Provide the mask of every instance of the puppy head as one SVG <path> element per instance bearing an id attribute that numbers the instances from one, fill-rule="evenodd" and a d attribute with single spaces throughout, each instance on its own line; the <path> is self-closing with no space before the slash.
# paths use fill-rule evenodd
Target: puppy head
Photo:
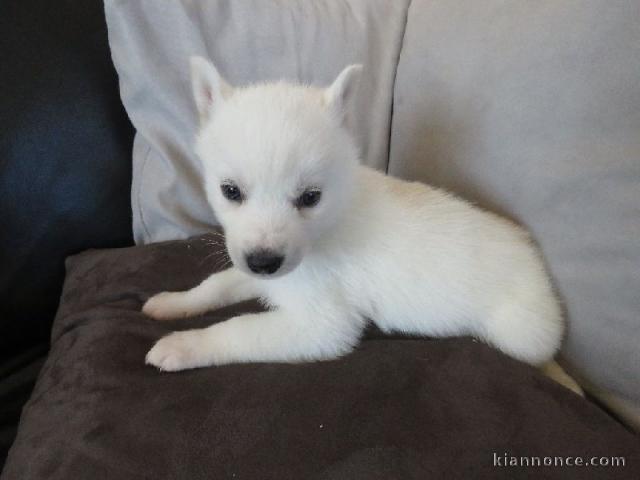
<path id="1" fill-rule="evenodd" d="M 346 68 L 327 89 L 283 83 L 262 84 L 241 88 L 233 88 L 220 76 L 213 65 L 203 58 L 194 57 L 191 61 L 193 91 L 200 119 L 200 128 L 195 149 L 202 162 L 207 197 L 225 231 L 227 249 L 234 266 L 250 274 L 263 277 L 276 277 L 292 271 L 313 248 L 317 241 L 334 226 L 351 197 L 358 154 L 355 143 L 344 126 L 344 116 L 354 96 L 362 66 L 353 65 Z"/>

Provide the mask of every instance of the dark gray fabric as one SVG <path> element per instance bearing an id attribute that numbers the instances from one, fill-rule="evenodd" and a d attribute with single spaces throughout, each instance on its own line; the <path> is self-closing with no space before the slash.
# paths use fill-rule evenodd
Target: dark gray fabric
<path id="1" fill-rule="evenodd" d="M 45 360 L 48 347 L 48 343 L 39 345 L 25 351 L 0 365 L 0 472 L 3 467 L 10 447 L 14 441 L 22 408 L 31 395 L 39 372 Z"/>
<path id="2" fill-rule="evenodd" d="M 131 153 L 133 129 L 119 100 L 116 74 L 110 59 L 104 13 L 100 0 L 21 0 L 0 1 L 0 372 L 5 361 L 38 343 L 47 343 L 63 283 L 65 257 L 89 248 L 119 247 L 132 244 L 130 193 L 131 183 Z"/>
<path id="3" fill-rule="evenodd" d="M 145 353 L 159 337 L 174 329 L 201 326 L 224 319 L 236 311 L 260 308 L 251 302 L 192 319 L 167 323 L 155 322 L 139 313 L 143 301 L 157 291 L 189 288 L 204 278 L 221 259 L 210 254 L 211 246 L 202 238 L 114 250 L 92 251 L 68 259 L 63 299 L 52 332 L 52 349 L 22 418 L 18 435 L 1 480 L 58 479 L 334 479 L 516 478 L 534 474 L 547 478 L 585 478 L 585 467 L 520 469 L 493 466 L 493 455 L 626 456 L 625 468 L 596 467 L 599 478 L 640 478 L 640 445 L 638 438 L 594 405 L 547 379 L 534 369 L 470 339 L 431 340 L 392 338 L 370 335 L 356 351 L 342 359 L 325 363 L 233 365 L 167 374 L 143 364 Z"/>

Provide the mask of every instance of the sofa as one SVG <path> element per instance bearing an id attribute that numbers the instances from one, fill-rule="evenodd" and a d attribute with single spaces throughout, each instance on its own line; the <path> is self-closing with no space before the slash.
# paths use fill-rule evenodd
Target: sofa
<path id="1" fill-rule="evenodd" d="M 52 322 L 59 302 L 64 276 L 64 257 L 91 248 L 125 247 L 133 244 L 129 195 L 131 179 L 130 154 L 134 130 L 119 99 L 117 78 L 109 54 L 102 2 L 54 2 L 46 0 L 29 0 L 22 2 L 3 2 L 0 9 L 2 87 L 0 91 L 0 146 L 2 169 L 0 176 L 0 286 L 0 464 L 4 460 L 15 435 L 21 409 L 29 397 L 48 350 Z"/>
<path id="2" fill-rule="evenodd" d="M 8 455 L 1 479 L 74 478 L 327 478 L 524 477 L 537 474 L 550 478 L 637 478 L 640 473 L 640 367 L 638 290 L 640 286 L 640 160 L 639 11 L 635 2 L 571 1 L 516 2 L 459 0 L 271 2 L 46 1 L 4 2 L 0 8 L 3 62 L 0 195 L 2 315 L 0 319 L 0 459 Z M 139 313 L 144 300 L 158 291 L 187 289 L 223 265 L 210 249 L 219 229 L 203 195 L 198 160 L 192 150 L 197 115 L 189 95 L 188 54 L 208 55 L 234 84 L 283 78 L 325 84 L 347 63 L 363 62 L 366 74 L 356 110 L 348 122 L 360 145 L 364 163 L 396 176 L 442 186 L 526 226 L 540 245 L 565 309 L 568 329 L 560 360 L 587 392 L 582 399 L 537 371 L 469 338 L 438 340 L 389 336 L 370 328 L 360 349 L 338 361 L 295 365 L 236 365 L 164 375 L 144 365 L 144 355 L 156 339 L 172 330 L 206 325 L 261 306 L 252 301 L 177 323 L 159 324 Z M 535 457 L 562 464 L 526 467 Z M 584 469 L 569 464 L 568 457 L 586 462 Z"/>

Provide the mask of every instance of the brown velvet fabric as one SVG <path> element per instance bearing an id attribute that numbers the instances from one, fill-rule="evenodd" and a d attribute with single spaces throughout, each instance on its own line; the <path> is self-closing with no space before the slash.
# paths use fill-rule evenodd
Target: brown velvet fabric
<path id="1" fill-rule="evenodd" d="M 546 478 L 640 478 L 640 442 L 635 436 L 593 404 L 546 379 L 539 372 L 471 339 L 430 340 L 369 336 L 357 351 L 337 361 L 296 365 L 276 364 L 235 365 L 164 374 L 144 364 L 144 356 L 156 339 L 174 329 L 202 326 L 227 318 L 235 311 L 260 308 L 254 302 L 178 322 L 158 323 L 139 313 L 143 301 L 157 291 L 189 288 L 205 278 L 219 261 L 203 236 L 189 240 L 113 250 L 89 251 L 68 259 L 66 284 L 52 335 L 52 349 L 33 394 L 23 413 L 17 439 L 11 451 L 1 480 L 56 479 L 342 479 L 511 478 L 530 476 Z M 499 456 L 626 456 L 625 467 L 494 467 L 494 452 Z"/>

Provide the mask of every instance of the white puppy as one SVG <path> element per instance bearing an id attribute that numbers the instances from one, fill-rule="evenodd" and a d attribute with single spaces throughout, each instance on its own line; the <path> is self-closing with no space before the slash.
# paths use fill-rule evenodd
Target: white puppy
<path id="1" fill-rule="evenodd" d="M 203 163 L 204 179 L 209 201 L 225 231 L 227 250 L 234 267 L 213 275 L 188 292 L 161 292 L 143 306 L 144 313 L 161 320 L 193 315 L 258 296 L 270 307 L 269 312 L 243 315 L 203 329 L 177 332 L 160 339 L 147 355 L 146 362 L 166 371 L 240 362 L 292 362 L 333 359 L 351 351 L 357 345 L 369 318 L 382 330 L 437 337 L 471 335 L 524 362 L 541 366 L 554 357 L 564 332 L 561 311 L 539 253 L 524 230 L 510 222 L 439 189 L 391 178 L 359 164 L 358 150 L 343 121 L 357 86 L 361 66 L 348 66 L 327 89 L 281 83 L 235 88 L 227 84 L 208 60 L 192 58 L 193 89 L 201 123 L 196 150 Z"/>

